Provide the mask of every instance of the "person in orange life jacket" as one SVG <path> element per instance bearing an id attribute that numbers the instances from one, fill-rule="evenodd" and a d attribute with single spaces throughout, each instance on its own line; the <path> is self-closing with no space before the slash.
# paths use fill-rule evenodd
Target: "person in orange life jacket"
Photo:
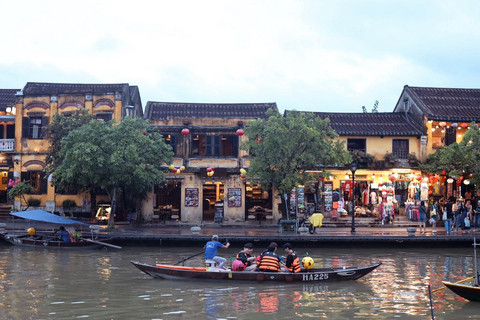
<path id="1" fill-rule="evenodd" d="M 204 245 L 205 255 L 205 259 L 209 259 L 213 260 L 218 264 L 218 268 L 224 268 L 224 264 L 225 264 L 227 260 L 225 258 L 217 256 L 218 250 L 219 248 L 223 248 L 225 249 L 229 248 L 230 244 L 228 241 L 225 245 L 218 241 L 218 235 L 213 235 L 211 239 L 211 241 L 207 242 L 205 246 Z"/>
<path id="2" fill-rule="evenodd" d="M 261 254 L 257 255 L 256 260 L 257 268 L 258 270 L 258 265 L 259 267 L 261 257 L 264 253 L 268 251 L 266 248 Z M 275 247 L 275 251 L 278 247 L 278 244 L 276 242 L 272 242 L 268 245 L 271 246 Z M 282 259 L 281 256 L 280 259 Z"/>
<path id="3" fill-rule="evenodd" d="M 253 262 L 256 258 L 251 255 L 253 251 L 253 247 L 252 243 L 248 243 L 244 245 L 244 249 L 237 254 L 236 259 L 244 263 L 244 271 L 253 271 L 255 270 L 257 266 Z"/>
<path id="4" fill-rule="evenodd" d="M 281 271 L 280 266 L 280 257 L 277 256 L 275 252 L 277 248 L 273 246 L 269 246 L 266 252 L 262 253 L 260 260 L 260 262 L 258 268 L 259 271 L 270 272 L 277 272 Z"/>
<path id="5" fill-rule="evenodd" d="M 284 268 L 282 268 L 282 271 L 294 273 L 300 272 L 301 271 L 300 264 L 300 260 L 298 256 L 294 250 L 293 252 L 292 245 L 289 243 L 285 243 L 283 247 L 287 255 Z"/>

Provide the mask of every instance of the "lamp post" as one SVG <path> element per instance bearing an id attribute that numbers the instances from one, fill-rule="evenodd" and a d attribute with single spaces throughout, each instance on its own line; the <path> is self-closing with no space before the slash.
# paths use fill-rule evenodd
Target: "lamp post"
<path id="1" fill-rule="evenodd" d="M 352 173 L 352 204 L 353 202 L 352 209 L 352 218 L 351 233 L 353 236 L 356 232 L 355 227 L 355 173 L 357 169 L 357 165 L 355 162 L 351 164 L 350 169 Z"/>

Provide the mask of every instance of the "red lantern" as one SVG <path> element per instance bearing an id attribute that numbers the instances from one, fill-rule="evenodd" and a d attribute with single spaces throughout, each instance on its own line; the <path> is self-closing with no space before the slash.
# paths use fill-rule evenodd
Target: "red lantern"
<path id="1" fill-rule="evenodd" d="M 423 177 L 421 176 L 423 175 L 417 175 L 416 178 L 416 180 L 421 181 Z"/>
<path id="2" fill-rule="evenodd" d="M 244 131 L 243 129 L 239 128 L 238 130 L 237 128 L 236 135 L 239 136 L 243 136 L 245 132 Z"/>
<path id="3" fill-rule="evenodd" d="M 438 178 L 434 177 L 432 180 L 433 183 L 437 183 L 438 182 Z"/>
<path id="4" fill-rule="evenodd" d="M 190 130 L 188 128 L 184 128 L 184 130 L 183 128 L 181 132 L 182 134 L 182 135 L 186 136 L 190 134 Z"/>
<path id="5" fill-rule="evenodd" d="M 396 180 L 396 179 L 395 175 L 392 174 L 388 176 L 388 179 L 393 182 Z"/>
<path id="6" fill-rule="evenodd" d="M 213 170 L 213 168 L 209 167 L 206 169 L 206 172 L 212 172 Z"/>
<path id="7" fill-rule="evenodd" d="M 240 178 L 242 179 L 245 179 L 246 177 L 246 175 L 244 174 L 240 174 Z"/>
<path id="8" fill-rule="evenodd" d="M 442 171 L 442 175 L 446 175 L 446 171 Z"/>
<path id="9" fill-rule="evenodd" d="M 148 134 L 146 133 L 148 132 L 144 131 L 141 133 L 145 136 Z"/>
<path id="10" fill-rule="evenodd" d="M 460 126 L 464 128 L 468 127 L 470 125 L 467 123 L 460 123 Z"/>

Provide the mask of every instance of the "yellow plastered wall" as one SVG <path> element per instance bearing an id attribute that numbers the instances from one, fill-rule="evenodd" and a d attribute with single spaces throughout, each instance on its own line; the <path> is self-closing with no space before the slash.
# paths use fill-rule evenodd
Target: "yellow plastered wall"
<path id="1" fill-rule="evenodd" d="M 418 157 L 420 156 L 420 152 L 421 140 L 416 137 L 394 136 L 382 137 L 384 138 L 373 136 L 364 137 L 354 136 L 342 136 L 338 139 L 345 142 L 345 146 L 347 145 L 347 141 L 349 138 L 354 139 L 366 139 L 366 152 L 376 157 L 377 160 L 383 160 L 386 153 L 391 153 L 392 151 L 393 139 L 409 139 L 409 153 L 414 153 Z"/>

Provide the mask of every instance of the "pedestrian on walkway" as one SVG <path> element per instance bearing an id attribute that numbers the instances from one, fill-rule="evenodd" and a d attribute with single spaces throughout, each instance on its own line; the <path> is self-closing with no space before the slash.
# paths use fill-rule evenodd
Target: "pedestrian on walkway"
<path id="1" fill-rule="evenodd" d="M 218 239 L 218 235 L 213 235 L 211 239 L 211 241 L 207 242 L 205 246 L 204 245 L 205 254 L 205 256 L 204 254 L 206 260 L 211 259 L 209 260 L 214 260 L 218 266 L 219 269 L 223 269 L 225 264 L 227 260 L 223 257 L 217 256 L 218 250 L 220 248 L 226 249 L 229 248 L 230 244 L 228 241 L 225 245 L 219 242 Z"/>
<path id="2" fill-rule="evenodd" d="M 452 221 L 454 217 L 452 208 L 453 206 L 453 202 L 449 199 L 448 199 L 445 206 L 446 213 L 445 228 L 447 235 L 450 235 L 452 231 Z"/>
<path id="3" fill-rule="evenodd" d="M 476 228 L 480 228 L 480 200 L 478 200 L 477 205 L 474 211 L 474 226 L 476 232 Z"/>
<path id="4" fill-rule="evenodd" d="M 419 208 L 419 224 L 420 234 L 426 234 L 426 229 L 427 213 L 427 209 L 424 201 L 421 201 L 421 204 Z M 423 233 L 422 231 L 423 228 Z"/>
<path id="5" fill-rule="evenodd" d="M 433 219 L 432 228 L 432 233 L 436 233 L 436 224 L 438 220 L 439 212 L 440 212 L 439 209 L 438 202 L 435 202 L 432 206 L 430 212 L 431 219 Z"/>

